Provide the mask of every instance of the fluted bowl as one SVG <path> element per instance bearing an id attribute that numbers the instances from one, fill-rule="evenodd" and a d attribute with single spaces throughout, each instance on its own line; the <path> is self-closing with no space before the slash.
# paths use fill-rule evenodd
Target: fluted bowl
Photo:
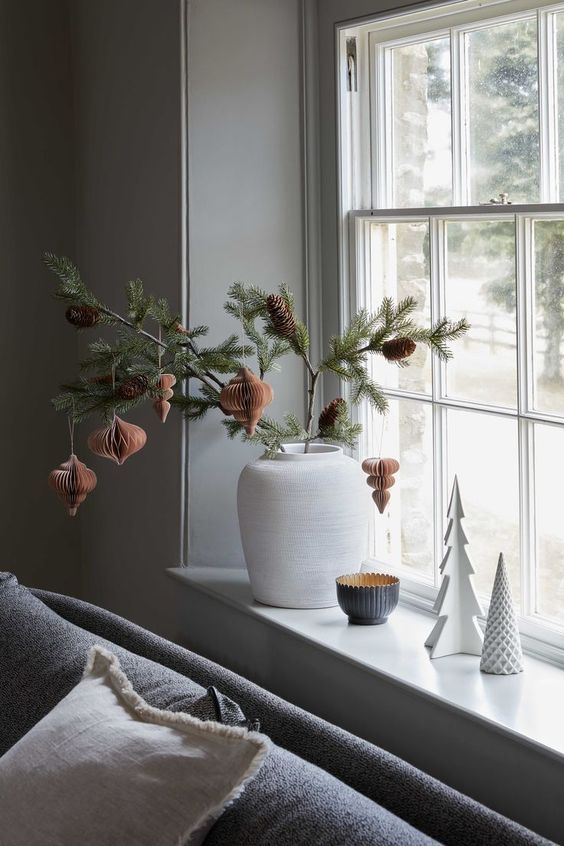
<path id="1" fill-rule="evenodd" d="M 391 575 L 378 573 L 356 573 L 340 576 L 336 580 L 336 585 L 338 604 L 349 619 L 350 623 L 360 625 L 379 625 L 385 623 L 388 617 L 396 607 L 398 603 L 400 582 L 399 578 Z"/>

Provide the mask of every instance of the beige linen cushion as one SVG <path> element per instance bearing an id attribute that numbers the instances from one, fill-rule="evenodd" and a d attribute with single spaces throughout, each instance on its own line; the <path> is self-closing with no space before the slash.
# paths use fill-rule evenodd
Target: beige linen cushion
<path id="1" fill-rule="evenodd" d="M 0 759 L 0 839 L 3 846 L 161 846 L 198 845 L 228 804 L 239 796 L 246 783 L 256 775 L 270 747 L 266 737 L 243 729 L 199 720 L 187 714 L 152 708 L 135 692 L 114 655 L 99 646 L 92 647 L 82 681 Z"/>

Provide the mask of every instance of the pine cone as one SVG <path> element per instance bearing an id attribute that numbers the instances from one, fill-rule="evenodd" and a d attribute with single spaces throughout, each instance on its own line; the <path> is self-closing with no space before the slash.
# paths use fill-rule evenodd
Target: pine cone
<path id="1" fill-rule="evenodd" d="M 275 331 L 279 336 L 289 338 L 294 335 L 296 328 L 296 324 L 294 316 L 291 309 L 281 295 L 272 294 L 267 297 L 266 304 L 271 323 Z"/>
<path id="2" fill-rule="evenodd" d="M 132 400 L 141 396 L 147 392 L 149 385 L 149 381 L 146 376 L 140 374 L 128 378 L 121 383 L 117 389 L 117 394 L 121 399 L 128 400 Z"/>
<path id="3" fill-rule="evenodd" d="M 409 338 L 402 337 L 398 337 L 387 341 L 382 344 L 382 353 L 388 361 L 399 361 L 410 357 L 416 349 L 416 343 Z"/>
<path id="4" fill-rule="evenodd" d="M 319 430 L 322 432 L 333 427 L 336 423 L 339 415 L 340 409 L 347 404 L 343 398 L 336 398 L 326 405 L 320 413 L 318 424 Z"/>
<path id="5" fill-rule="evenodd" d="M 78 328 L 89 328 L 95 325 L 98 321 L 100 317 L 100 313 L 95 307 L 89 306 L 72 305 L 67 310 L 65 315 L 68 322 Z"/>

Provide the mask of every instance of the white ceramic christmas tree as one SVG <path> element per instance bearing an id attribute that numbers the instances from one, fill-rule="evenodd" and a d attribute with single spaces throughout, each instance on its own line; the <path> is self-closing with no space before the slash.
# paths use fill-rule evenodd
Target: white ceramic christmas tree
<path id="1" fill-rule="evenodd" d="M 431 647 L 430 658 L 437 658 L 459 653 L 481 655 L 483 636 L 475 616 L 483 613 L 472 582 L 474 571 L 465 548 L 468 541 L 461 524 L 464 514 L 461 501 L 457 477 L 455 477 L 447 515 L 449 522 L 445 537 L 446 552 L 440 567 L 443 578 L 433 610 L 440 616 L 424 645 Z"/>
<path id="2" fill-rule="evenodd" d="M 507 570 L 502 553 L 500 553 L 494 583 L 489 611 L 486 626 L 480 669 L 487 674 L 506 675 L 523 672 L 523 659 L 520 639 Z"/>

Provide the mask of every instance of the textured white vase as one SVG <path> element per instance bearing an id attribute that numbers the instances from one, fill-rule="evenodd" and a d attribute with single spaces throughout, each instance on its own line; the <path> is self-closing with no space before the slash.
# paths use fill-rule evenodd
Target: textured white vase
<path id="1" fill-rule="evenodd" d="M 303 453 L 303 444 L 284 444 L 286 452 L 277 454 L 274 459 L 261 458 L 247 465 L 241 473 L 238 488 L 238 511 L 242 543 L 254 597 L 263 604 L 292 608 L 319 608 L 337 605 L 335 580 L 337 576 L 358 571 L 365 556 L 369 510 L 372 504 L 359 463 L 344 455 L 340 447 L 323 444 L 312 444 L 308 454 Z"/>

